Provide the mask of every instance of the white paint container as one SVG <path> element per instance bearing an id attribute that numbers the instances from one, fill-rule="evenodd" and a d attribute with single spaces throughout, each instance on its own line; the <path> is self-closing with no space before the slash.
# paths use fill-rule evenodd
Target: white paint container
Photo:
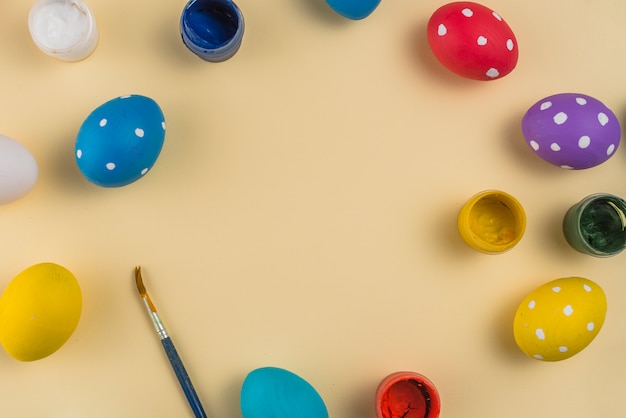
<path id="1" fill-rule="evenodd" d="M 98 32 L 94 16 L 88 6 L 81 0 L 37 0 L 32 7 L 29 14 L 29 29 L 33 40 L 37 47 L 46 54 L 64 61 L 79 61 L 89 56 L 94 50 L 98 42 Z"/>

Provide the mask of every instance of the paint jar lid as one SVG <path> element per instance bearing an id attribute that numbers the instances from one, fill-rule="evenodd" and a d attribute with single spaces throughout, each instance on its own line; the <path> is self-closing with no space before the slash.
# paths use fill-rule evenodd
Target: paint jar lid
<path id="1" fill-rule="evenodd" d="M 244 19 L 240 10 L 232 0 L 190 0 L 183 10 L 180 22 L 180 29 L 183 42 L 189 50 L 204 60 L 211 62 L 220 62 L 231 58 L 239 49 L 242 41 L 244 30 Z"/>
<path id="2" fill-rule="evenodd" d="M 99 38 L 98 31 L 93 13 L 82 0 L 37 0 L 30 9 L 28 23 L 31 36 L 36 46 L 46 54 L 64 61 L 79 61 L 89 56 L 95 49 Z"/>
<path id="3" fill-rule="evenodd" d="M 457 225 L 460 236 L 469 246 L 478 251 L 488 254 L 498 254 L 510 250 L 520 241 L 525 231 L 526 223 L 526 216 L 522 205 L 510 194 L 496 190 L 486 190 L 475 195 L 465 203 L 458 216 Z"/>
<path id="4" fill-rule="evenodd" d="M 439 417 L 441 407 L 440 398 L 437 390 L 433 383 L 426 377 L 416 372 L 404 371 L 400 371 L 389 375 L 381 381 L 376 391 L 375 404 L 377 418 L 390 418 L 406 416 L 425 418 L 435 418 Z"/>
<path id="5" fill-rule="evenodd" d="M 597 257 L 609 257 L 621 253 L 626 247 L 626 200 L 614 195 L 605 193 L 596 193 L 586 197 L 571 207 L 566 213 L 563 220 L 563 233 L 569 245 L 581 253 Z"/>

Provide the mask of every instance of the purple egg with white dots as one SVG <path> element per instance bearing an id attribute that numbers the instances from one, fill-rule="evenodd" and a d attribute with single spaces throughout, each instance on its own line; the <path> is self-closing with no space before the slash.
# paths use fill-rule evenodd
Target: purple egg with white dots
<path id="1" fill-rule="evenodd" d="M 604 162 L 614 155 L 620 143 L 621 130 L 619 122 L 614 113 L 608 107 L 598 100 L 587 95 L 575 93 L 562 93 L 547 97 L 537 102 L 527 111 L 522 120 L 522 130 L 524 138 L 533 151 L 542 159 L 561 168 L 577 170 L 591 168 Z"/>
<path id="2" fill-rule="evenodd" d="M 75 158 L 80 171 L 90 182 L 103 187 L 120 187 L 132 183 L 141 178 L 153 167 L 163 147 L 165 135 L 165 120 L 160 107 L 153 99 L 140 95 L 128 95 L 115 98 L 101 105 L 91 112 L 80 127 L 75 144 Z"/>

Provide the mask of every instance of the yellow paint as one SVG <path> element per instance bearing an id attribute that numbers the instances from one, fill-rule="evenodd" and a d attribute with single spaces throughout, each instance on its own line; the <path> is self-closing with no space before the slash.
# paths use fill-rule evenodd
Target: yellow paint
<path id="1" fill-rule="evenodd" d="M 82 297 L 79 285 L 73 274 L 63 267 L 53 263 L 42 263 L 30 267 L 18 274 L 9 284 L 0 298 L 0 343 L 11 356 L 20 361 L 33 361 L 46 357 L 58 350 L 70 338 L 78 323 L 82 308 Z"/>
<path id="2" fill-rule="evenodd" d="M 517 200 L 510 195 L 500 191 L 486 191 L 476 195 L 466 203 L 459 214 L 458 221 L 459 232 L 464 241 L 473 248 L 484 253 L 498 253 L 506 251 L 518 243 L 524 233 L 526 220 L 524 210 Z"/>
<path id="3" fill-rule="evenodd" d="M 515 237 L 515 220 L 510 208 L 501 201 L 489 198 L 478 200 L 470 212 L 470 228 L 477 237 L 491 244 L 498 245 L 505 245 L 511 242 Z"/>

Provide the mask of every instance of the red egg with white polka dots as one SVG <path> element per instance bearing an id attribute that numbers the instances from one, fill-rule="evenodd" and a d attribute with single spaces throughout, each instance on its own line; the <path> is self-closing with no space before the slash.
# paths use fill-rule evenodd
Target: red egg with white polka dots
<path id="1" fill-rule="evenodd" d="M 435 11 L 428 22 L 427 31 L 428 41 L 435 56 L 448 69 L 461 76 L 471 79 L 488 81 L 500 78 L 511 72 L 517 64 L 518 58 L 518 46 L 513 31 L 500 15 L 489 8 L 475 2 L 454 2 L 444 5 Z"/>

